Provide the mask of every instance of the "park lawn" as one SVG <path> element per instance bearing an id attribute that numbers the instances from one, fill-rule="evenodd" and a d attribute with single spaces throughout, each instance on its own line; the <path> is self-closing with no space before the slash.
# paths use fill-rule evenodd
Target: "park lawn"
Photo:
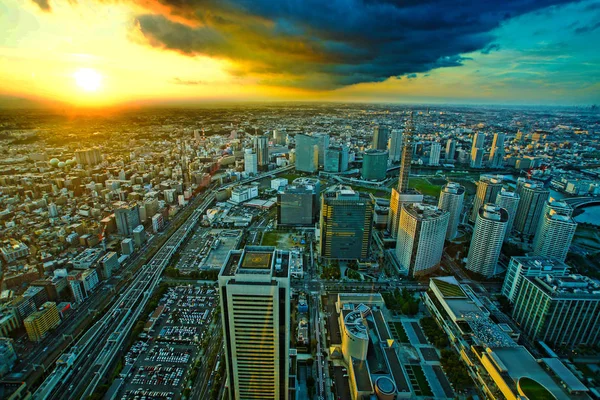
<path id="1" fill-rule="evenodd" d="M 389 199 L 391 196 L 391 192 L 388 192 L 384 190 L 375 189 L 375 188 L 354 187 L 353 187 L 356 191 L 365 193 L 369 193 L 373 194 L 374 197 L 381 198 L 385 198 Z"/>
<path id="2" fill-rule="evenodd" d="M 525 396 L 530 400 L 554 400 L 556 399 L 547 389 L 537 382 L 529 378 L 524 377 L 519 380 L 519 385 Z"/>
<path id="3" fill-rule="evenodd" d="M 424 195 L 432 196 L 436 198 L 440 196 L 441 185 L 437 185 L 433 184 L 426 178 L 410 177 L 409 180 L 409 188 L 413 188 L 417 190 Z"/>
<path id="4" fill-rule="evenodd" d="M 289 233 L 282 232 L 278 232 L 270 231 L 263 234 L 261 245 L 264 246 L 274 246 L 283 249 L 288 249 L 294 246 L 294 244 L 290 237 Z"/>

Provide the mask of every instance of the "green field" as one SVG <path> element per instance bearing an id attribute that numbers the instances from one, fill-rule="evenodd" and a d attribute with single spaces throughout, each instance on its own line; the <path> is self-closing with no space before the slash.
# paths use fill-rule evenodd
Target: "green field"
<path id="1" fill-rule="evenodd" d="M 519 385 L 525 396 L 530 400 L 554 400 L 556 399 L 547 389 L 537 382 L 527 377 L 519 378 Z"/>
<path id="2" fill-rule="evenodd" d="M 263 235 L 261 245 L 266 246 L 274 246 L 284 250 L 292 247 L 295 245 L 292 239 L 292 234 L 283 232 L 276 232 L 270 231 L 272 232 L 265 232 Z"/>
<path id="3" fill-rule="evenodd" d="M 409 187 L 417 190 L 424 195 L 436 197 L 439 197 L 442 185 L 432 184 L 427 178 L 409 177 Z"/>
<path id="4" fill-rule="evenodd" d="M 391 196 L 391 192 L 388 192 L 384 190 L 377 189 L 371 188 L 367 188 L 355 186 L 353 186 L 354 189 L 359 192 L 367 193 L 371 193 L 375 197 L 381 198 L 385 198 L 389 199 Z"/>

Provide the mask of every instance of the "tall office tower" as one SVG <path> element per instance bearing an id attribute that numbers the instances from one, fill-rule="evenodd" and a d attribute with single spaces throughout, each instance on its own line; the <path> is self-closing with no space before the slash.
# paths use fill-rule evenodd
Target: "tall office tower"
<path id="1" fill-rule="evenodd" d="M 520 200 L 519 195 L 514 192 L 507 191 L 503 189 L 496 195 L 495 204 L 507 210 L 509 217 L 507 224 L 506 231 L 504 239 L 505 240 L 509 237 L 511 232 L 518 207 L 519 201 Z"/>
<path id="2" fill-rule="evenodd" d="M 122 204 L 114 211 L 117 228 L 119 234 L 125 236 L 131 236 L 135 228 L 140 225 L 140 219 L 138 207 L 136 204 Z"/>
<path id="3" fill-rule="evenodd" d="M 258 171 L 258 158 L 257 154 L 252 150 L 254 149 L 246 149 L 244 153 L 244 172 L 248 173 L 249 174 L 256 174 Z"/>
<path id="4" fill-rule="evenodd" d="M 494 202 L 498 194 L 502 188 L 502 179 L 500 176 L 496 176 L 483 174 L 477 183 L 477 191 L 473 203 L 473 208 L 469 220 L 473 223 L 475 222 L 480 208 L 485 204 Z"/>
<path id="5" fill-rule="evenodd" d="M 423 195 L 413 190 L 411 191 L 408 187 L 411 165 L 413 149 L 412 137 L 413 131 L 413 116 L 411 112 L 410 117 L 406 124 L 405 131 L 403 136 L 402 157 L 399 178 L 398 189 L 392 189 L 388 221 L 388 229 L 393 239 L 397 239 L 401 211 L 403 204 L 414 204 L 423 202 Z"/>
<path id="6" fill-rule="evenodd" d="M 449 139 L 446 144 L 445 151 L 445 159 L 446 163 L 451 163 L 453 162 L 455 158 L 456 148 L 456 141 L 453 139 Z"/>
<path id="7" fill-rule="evenodd" d="M 440 156 L 441 152 L 441 144 L 438 142 L 432 142 L 430 147 L 429 164 L 431 166 L 435 166 L 439 165 Z"/>
<path id="8" fill-rule="evenodd" d="M 338 147 L 330 147 L 325 150 L 325 161 L 324 170 L 327 172 L 344 172 L 348 170 L 349 155 L 349 151 L 347 146 L 343 145 Z"/>
<path id="9" fill-rule="evenodd" d="M 556 210 L 552 209 L 548 206 L 542 216 L 533 241 L 533 254 L 538 256 L 553 257 L 561 261 L 565 261 L 578 224 L 569 216 L 559 214 Z"/>
<path id="10" fill-rule="evenodd" d="M 344 259 L 351 260 L 367 258 L 369 254 L 375 201 L 371 195 L 357 192 L 348 186 L 336 185 L 329 189 L 322 195 L 321 204 L 320 227 L 321 231 L 320 238 L 320 256 L 326 259 Z"/>
<path id="11" fill-rule="evenodd" d="M 386 150 L 388 145 L 388 140 L 390 135 L 390 131 L 389 127 L 379 126 L 374 128 L 372 148 L 378 150 Z"/>
<path id="12" fill-rule="evenodd" d="M 268 136 L 259 136 L 254 138 L 254 150 L 257 155 L 257 162 L 259 169 L 263 169 L 267 166 L 269 162 L 268 145 Z"/>
<path id="13" fill-rule="evenodd" d="M 91 166 L 99 164 L 102 162 L 102 157 L 99 148 L 90 148 L 92 149 L 78 150 L 75 151 L 75 159 L 79 165 L 87 165 Z"/>
<path id="14" fill-rule="evenodd" d="M 492 203 L 488 203 L 480 208 L 476 221 L 469 250 L 466 268 L 472 271 L 480 274 L 486 277 L 490 277 L 496 274 L 496 267 L 504 239 L 508 218 L 508 212 L 504 209 Z"/>
<path id="15" fill-rule="evenodd" d="M 503 166 L 504 158 L 504 149 L 505 133 L 495 133 L 493 139 L 492 147 L 491 149 L 489 158 L 490 166 L 493 168 L 499 168 Z"/>
<path id="16" fill-rule="evenodd" d="M 429 205 L 417 204 L 413 205 L 403 205 L 400 218 L 396 249 L 396 253 L 399 265 L 399 273 L 405 274 L 412 277 L 427 274 L 438 268 L 441 260 L 445 238 L 450 216 L 448 212 Z"/>
<path id="17" fill-rule="evenodd" d="M 318 203 L 319 199 L 314 186 L 310 185 L 287 185 L 285 189 L 277 194 L 277 221 L 278 225 L 291 226 L 314 226 L 317 220 L 319 207 Z"/>
<path id="18" fill-rule="evenodd" d="M 280 145 L 285 145 L 286 143 L 287 136 L 287 132 L 284 130 L 273 130 L 273 139 L 275 144 Z"/>
<path id="19" fill-rule="evenodd" d="M 242 250 L 231 250 L 219 274 L 219 286 L 227 378 L 229 382 L 229 400 L 271 399 L 275 400 L 288 399 L 290 323 L 290 253 L 268 246 L 247 246 Z"/>
<path id="20" fill-rule="evenodd" d="M 541 183 L 534 181 L 519 178 L 516 191 L 520 198 L 516 216 L 515 215 L 514 229 L 519 232 L 524 236 L 533 236 L 537 230 L 544 207 L 549 196 L 549 191 L 543 187 Z"/>
<path id="21" fill-rule="evenodd" d="M 387 151 L 372 149 L 368 149 L 370 150 L 365 151 L 363 158 L 362 175 L 363 180 L 374 180 L 381 181 L 386 178 L 387 166 L 388 155 Z"/>
<path id="22" fill-rule="evenodd" d="M 330 139 L 329 135 L 324 133 L 318 133 L 320 134 L 315 134 L 314 136 L 318 141 L 317 146 L 318 144 L 318 166 L 320 167 L 324 167 L 325 159 L 325 150 L 329 147 Z"/>
<path id="23" fill-rule="evenodd" d="M 525 256 L 521 257 L 512 257 L 508 266 L 502 288 L 501 293 L 513 304 L 516 300 L 524 277 L 564 276 L 568 274 L 569 268 L 564 262 L 551 258 L 546 257 L 530 256 L 528 257 Z"/>
<path id="24" fill-rule="evenodd" d="M 313 173 L 318 170 L 319 148 L 318 144 L 319 140 L 312 136 L 302 134 L 298 134 L 295 136 L 296 140 L 296 156 L 295 167 L 297 171 Z"/>
<path id="25" fill-rule="evenodd" d="M 471 151 L 470 168 L 482 168 L 482 162 L 484 153 L 484 149 L 485 135 L 482 133 L 474 133 L 473 138 Z"/>
<path id="26" fill-rule="evenodd" d="M 389 157 L 392 163 L 399 162 L 401 159 L 402 147 L 402 143 L 403 135 L 402 130 L 395 129 L 391 131 L 389 145 Z"/>
<path id="27" fill-rule="evenodd" d="M 554 276 L 549 275 L 542 277 L 524 277 L 515 304 L 512 316 L 524 333 L 533 341 L 541 341 L 552 346 L 562 346 L 597 345 L 600 340 L 600 286 L 596 281 L 582 275 Z"/>
<path id="28" fill-rule="evenodd" d="M 409 178 L 411 166 L 413 149 L 413 142 L 412 138 L 413 132 L 413 118 L 412 113 L 409 119 L 406 124 L 406 128 L 403 137 L 402 159 L 401 162 L 399 179 L 398 186 L 398 191 L 401 195 L 408 192 Z"/>
<path id="29" fill-rule="evenodd" d="M 446 233 L 445 240 L 451 240 L 455 238 L 457 234 L 458 224 L 459 224 L 462 211 L 465 192 L 465 189 L 461 184 L 450 182 L 442 188 L 438 204 L 438 208 L 449 213 L 449 221 Z"/>

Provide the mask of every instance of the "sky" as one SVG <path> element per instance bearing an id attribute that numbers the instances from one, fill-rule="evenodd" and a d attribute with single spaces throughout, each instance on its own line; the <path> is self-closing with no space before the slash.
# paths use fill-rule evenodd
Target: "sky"
<path id="1" fill-rule="evenodd" d="M 586 105 L 600 103 L 600 0 L 569 1 L 551 0 L 231 0 L 1 0 L 0 13 L 0 107 L 20 104 L 24 99 L 93 108 L 151 104 L 188 104 L 227 101 L 308 101 Z"/>

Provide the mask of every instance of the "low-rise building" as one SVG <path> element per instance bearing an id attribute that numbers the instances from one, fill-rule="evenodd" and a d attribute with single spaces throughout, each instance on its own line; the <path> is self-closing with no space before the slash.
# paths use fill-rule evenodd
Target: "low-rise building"
<path id="1" fill-rule="evenodd" d="M 39 310 L 35 312 L 25 319 L 24 325 L 30 340 L 36 342 L 40 341 L 49 331 L 57 327 L 60 323 L 60 319 L 56 303 L 50 302 L 45 302 Z"/>

